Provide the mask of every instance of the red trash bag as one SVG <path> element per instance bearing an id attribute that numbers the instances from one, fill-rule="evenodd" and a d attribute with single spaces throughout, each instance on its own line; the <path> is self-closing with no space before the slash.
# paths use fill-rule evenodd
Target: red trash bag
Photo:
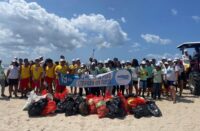
<path id="1" fill-rule="evenodd" d="M 55 112 L 57 107 L 56 106 L 56 102 L 51 100 L 49 100 L 47 104 L 43 110 L 42 113 L 43 116 L 46 116 L 50 114 Z"/>
<path id="2" fill-rule="evenodd" d="M 47 89 L 43 89 L 45 90 L 42 90 L 41 94 L 44 96 L 45 95 L 48 93 Z"/>
<path id="3" fill-rule="evenodd" d="M 106 102 L 110 100 L 111 98 L 112 100 L 112 96 L 109 91 L 106 91 L 104 99 L 105 102 L 106 100 Z"/>
<path id="4" fill-rule="evenodd" d="M 97 112 L 96 106 L 94 102 L 94 98 L 95 96 L 91 94 L 89 95 L 87 95 L 86 98 L 87 104 L 88 102 L 89 110 L 90 114 L 96 114 Z"/>
<path id="5" fill-rule="evenodd" d="M 140 97 L 135 97 L 137 98 L 131 97 L 127 99 L 128 106 L 131 108 L 135 108 L 136 106 L 145 104 L 146 102 L 146 100 L 144 98 Z"/>
<path id="6" fill-rule="evenodd" d="M 122 103 L 121 106 L 121 107 L 127 114 L 129 112 L 127 100 L 125 98 L 122 94 L 121 92 L 118 92 L 117 96 L 119 97 Z"/>
<path id="7" fill-rule="evenodd" d="M 109 111 L 106 106 L 107 105 L 102 105 L 104 106 L 100 106 L 97 110 L 97 113 L 99 118 L 105 118 L 107 114 Z"/>
<path id="8" fill-rule="evenodd" d="M 63 92 L 62 93 L 56 92 L 54 94 L 54 98 L 61 100 L 61 101 L 65 99 L 65 98 L 68 94 L 68 92 L 69 94 L 68 89 L 65 88 Z"/>

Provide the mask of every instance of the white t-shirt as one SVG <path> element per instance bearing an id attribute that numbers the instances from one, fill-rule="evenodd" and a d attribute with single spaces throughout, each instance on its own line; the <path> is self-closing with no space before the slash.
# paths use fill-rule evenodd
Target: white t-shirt
<path id="1" fill-rule="evenodd" d="M 19 68 L 15 66 L 11 65 L 12 66 L 9 66 L 8 70 L 10 71 L 8 77 L 10 79 L 18 79 L 19 77 Z"/>
<path id="2" fill-rule="evenodd" d="M 138 81 L 138 77 L 139 67 L 131 67 L 130 70 L 131 68 L 132 77 L 134 81 Z"/>
<path id="3" fill-rule="evenodd" d="M 176 81 L 176 72 L 174 67 L 173 66 L 169 66 L 166 70 L 166 79 L 169 81 Z"/>
<path id="4" fill-rule="evenodd" d="M 181 74 L 184 70 L 184 69 L 179 66 L 181 65 L 176 65 L 175 68 L 176 73 L 178 70 L 179 74 L 180 76 Z"/>

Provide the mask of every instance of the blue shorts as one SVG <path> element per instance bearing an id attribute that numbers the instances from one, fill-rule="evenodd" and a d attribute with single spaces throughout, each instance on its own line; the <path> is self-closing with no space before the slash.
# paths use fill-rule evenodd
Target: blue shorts
<path id="1" fill-rule="evenodd" d="M 173 81 L 167 81 L 168 86 L 176 86 L 175 82 Z"/>
<path id="2" fill-rule="evenodd" d="M 147 88 L 147 81 L 145 80 L 140 80 L 140 88 L 145 89 Z"/>

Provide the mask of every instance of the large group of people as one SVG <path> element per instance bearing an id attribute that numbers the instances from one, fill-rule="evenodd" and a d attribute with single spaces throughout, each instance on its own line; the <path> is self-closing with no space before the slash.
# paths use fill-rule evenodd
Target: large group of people
<path id="1" fill-rule="evenodd" d="M 80 58 L 73 59 L 70 63 L 66 60 L 64 56 L 60 56 L 60 60 L 54 62 L 51 58 L 45 59 L 42 57 L 37 57 L 34 61 L 30 61 L 26 58 L 24 59 L 18 58 L 14 58 L 6 72 L 1 66 L 2 60 L 0 60 L 0 73 L 1 97 L 7 97 L 4 92 L 5 92 L 5 86 L 8 85 L 9 87 L 9 98 L 12 98 L 13 96 L 18 97 L 19 91 L 21 94 L 20 98 L 24 98 L 27 97 L 27 93 L 33 90 L 39 94 L 42 90 L 46 89 L 50 93 L 61 92 L 65 90 L 66 88 L 70 90 L 71 93 L 82 95 L 84 94 L 105 95 L 106 91 L 113 95 L 120 91 L 123 95 L 126 94 L 134 94 L 138 96 L 146 97 L 150 97 L 153 99 L 161 99 L 161 95 L 172 96 L 168 98 L 171 98 L 175 104 L 176 100 L 177 91 L 181 97 L 182 92 L 187 80 L 187 69 L 184 65 L 184 61 L 190 57 L 186 55 L 184 59 L 178 58 L 172 59 L 163 57 L 161 61 L 156 61 L 156 59 L 143 59 L 140 63 L 137 59 L 133 59 L 130 61 L 121 61 L 117 58 L 112 59 L 108 59 L 104 61 L 99 61 L 93 58 L 89 58 L 89 62 L 87 64 L 81 63 Z M 80 76 L 83 74 L 87 74 L 96 75 L 106 73 L 112 71 L 119 70 L 121 69 L 125 69 L 131 72 L 132 78 L 130 85 L 118 85 L 110 87 L 94 87 L 90 88 L 86 87 L 67 87 L 59 84 L 58 75 L 59 73 L 72 74 L 77 74 Z"/>

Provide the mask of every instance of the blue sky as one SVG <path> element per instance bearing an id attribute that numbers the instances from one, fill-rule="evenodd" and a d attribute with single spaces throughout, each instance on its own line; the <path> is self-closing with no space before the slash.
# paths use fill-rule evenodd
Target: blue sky
<path id="1" fill-rule="evenodd" d="M 43 55 L 47 57 L 51 57 L 57 60 L 61 53 L 64 54 L 69 61 L 73 58 L 77 58 L 78 57 L 85 61 L 91 56 L 92 50 L 95 47 L 95 58 L 103 60 L 110 58 L 117 57 L 124 60 L 129 60 L 133 58 L 137 58 L 140 59 L 144 57 L 160 57 L 165 56 L 174 57 L 181 53 L 176 48 L 177 45 L 186 41 L 199 41 L 200 35 L 200 7 L 199 9 L 200 1 L 198 0 L 130 0 L 26 0 L 27 3 L 36 2 L 41 8 L 45 9 L 47 13 L 71 20 L 72 18 L 76 19 L 80 16 L 84 14 L 87 16 L 100 14 L 107 20 L 111 19 L 115 22 L 118 22 L 119 26 L 122 30 L 117 33 L 122 32 L 126 33 L 127 37 L 123 36 L 122 40 L 115 41 L 122 43 L 114 44 L 115 40 L 109 41 L 105 41 L 109 43 L 104 48 L 98 48 L 95 43 L 82 46 L 78 48 L 74 48 L 67 50 L 58 51 L 50 52 L 50 51 L 45 54 L 41 53 L 36 53 L 31 55 L 31 57 L 36 57 L 36 55 Z M 93 37 L 92 33 L 87 33 L 88 37 Z M 108 39 L 109 35 L 104 38 L 101 39 Z M 106 31 L 102 33 L 102 35 L 106 34 Z M 20 55 L 20 53 L 16 54 L 13 55 Z M 8 58 L 11 59 L 12 55 Z M 114 26 L 112 29 L 115 30 Z M 86 28 L 81 28 L 82 30 Z M 49 46 L 47 42 L 47 47 Z M 1 19 L 0 22 L 1 25 Z"/>

